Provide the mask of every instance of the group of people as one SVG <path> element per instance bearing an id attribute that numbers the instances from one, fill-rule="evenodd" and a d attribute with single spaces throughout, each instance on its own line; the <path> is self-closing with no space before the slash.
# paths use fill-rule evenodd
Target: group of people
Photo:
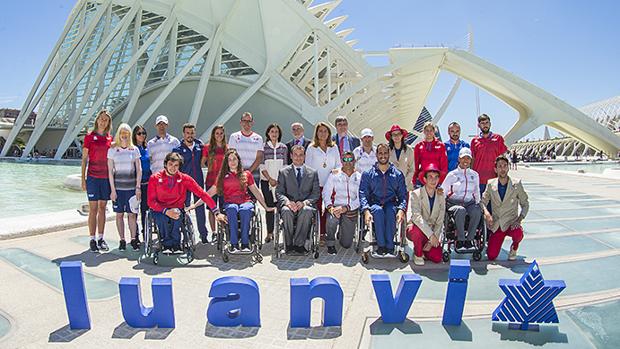
<path id="1" fill-rule="evenodd" d="M 87 191 L 90 208 L 89 214 L 90 250 L 95 251 L 109 249 L 103 237 L 106 200 L 112 199 L 120 241 L 119 249 L 125 249 L 125 214 L 131 235 L 130 245 L 135 250 L 140 248 L 137 214 L 141 213 L 141 226 L 144 233 L 146 212 L 150 209 L 160 231 L 164 248 L 180 249 L 180 217 L 188 210 L 195 210 L 198 231 L 203 244 L 215 239 L 207 227 L 207 214 L 202 204 L 207 203 L 210 231 L 214 233 L 216 220 L 229 225 L 231 250 L 249 250 L 250 221 L 257 201 L 266 209 L 266 244 L 274 239 L 275 212 L 280 213 L 286 252 L 308 253 L 307 242 L 314 216 L 329 254 L 337 254 L 336 241 L 343 248 L 350 248 L 360 225 L 372 226 L 377 248 L 375 253 L 383 256 L 394 254 L 394 234 L 401 225 L 414 246 L 414 264 L 422 265 L 425 259 L 438 263 L 442 254 L 441 242 L 446 212 L 453 215 L 458 232 L 457 249 L 469 249 L 476 229 L 483 216 L 491 232 L 486 254 L 491 261 L 498 256 L 504 238 L 509 235 L 513 241 L 508 259 L 514 259 L 523 234 L 521 223 L 528 211 L 528 198 L 520 181 L 512 181 L 508 175 L 510 163 L 505 154 L 507 149 L 501 136 L 490 131 L 490 117 L 484 113 L 478 117 L 479 134 L 470 144 L 460 139 L 460 125 L 454 121 L 448 126 L 449 140 L 443 144 L 435 135 L 435 125 L 429 121 L 423 127 L 423 139 L 412 147 L 405 142 L 409 131 L 395 124 L 385 134 L 385 141 L 376 144 L 373 129 L 362 129 L 359 139 L 349 134 L 347 117 L 339 115 L 335 120 L 335 134 L 326 122 L 316 123 L 311 139 L 306 139 L 303 123 L 291 124 L 292 140 L 282 143 L 283 131 L 277 123 L 268 124 L 264 137 L 253 131 L 254 121 L 252 113 L 242 113 L 239 130 L 227 139 L 224 125 L 213 126 L 209 141 L 205 144 L 195 136 L 195 125 L 184 124 L 182 141 L 167 133 L 169 119 L 162 114 L 155 119 L 157 135 L 147 142 L 146 129 L 141 125 L 120 125 L 113 140 L 110 133 L 112 121 L 105 109 L 97 115 L 93 131 L 85 136 L 82 166 L 82 186 Z"/>

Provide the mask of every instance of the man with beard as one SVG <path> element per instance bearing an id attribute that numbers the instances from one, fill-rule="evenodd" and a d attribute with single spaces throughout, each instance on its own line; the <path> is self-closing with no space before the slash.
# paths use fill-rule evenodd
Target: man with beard
<path id="1" fill-rule="evenodd" d="M 462 148 L 469 148 L 470 146 L 468 143 L 460 139 L 461 129 L 460 124 L 456 122 L 451 122 L 448 127 L 448 132 L 450 139 L 444 143 L 447 152 L 448 166 L 448 172 L 456 169 L 459 164 L 459 153 Z"/>
<path id="2" fill-rule="evenodd" d="M 362 174 L 359 195 L 361 211 L 364 215 L 364 219 L 367 226 L 374 223 L 374 229 L 378 248 L 376 252 L 380 255 L 394 254 L 394 235 L 397 227 L 405 219 L 407 206 L 408 194 L 404 176 L 393 164 L 389 162 L 390 150 L 388 144 L 382 143 L 377 146 L 377 163 L 370 169 Z"/>
<path id="3" fill-rule="evenodd" d="M 495 168 L 495 159 L 500 155 L 504 154 L 507 150 L 503 137 L 490 131 L 491 125 L 490 117 L 485 114 L 481 114 L 478 118 L 478 126 L 480 130 L 480 134 L 473 139 L 471 143 L 471 148 L 473 159 L 473 164 L 472 169 L 478 173 L 480 180 L 480 192 L 484 193 L 488 180 L 496 177 Z"/>
<path id="4" fill-rule="evenodd" d="M 497 258 L 506 235 L 512 237 L 512 243 L 508 256 L 508 260 L 515 260 L 519 244 L 523 238 L 523 233 L 522 222 L 528 213 L 529 207 L 528 195 L 526 193 L 520 180 L 514 181 L 508 176 L 509 168 L 509 160 L 505 155 L 499 155 L 494 162 L 494 169 L 498 177 L 489 180 L 486 191 L 482 195 L 481 203 L 487 225 L 492 233 L 488 239 L 487 255 L 489 260 L 493 260 Z M 492 213 L 486 208 L 490 202 Z M 519 206 L 521 207 L 520 213 Z"/>
<path id="5" fill-rule="evenodd" d="M 195 125 L 189 123 L 183 124 L 183 140 L 180 146 L 173 149 L 173 152 L 178 153 L 183 159 L 183 164 L 180 171 L 192 177 L 198 184 L 203 189 L 204 177 L 201 165 L 201 161 L 203 144 L 200 140 L 195 138 Z M 207 243 L 207 235 L 205 211 L 203 206 L 198 206 L 196 209 L 196 213 L 197 227 L 203 244 Z M 191 193 L 187 193 L 185 204 L 185 206 L 189 206 L 191 202 Z M 200 198 L 194 193 L 194 202 L 197 202 Z"/>

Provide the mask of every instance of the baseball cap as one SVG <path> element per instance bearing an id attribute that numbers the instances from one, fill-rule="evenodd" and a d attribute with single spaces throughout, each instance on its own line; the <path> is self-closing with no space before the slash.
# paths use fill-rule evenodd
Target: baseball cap
<path id="1" fill-rule="evenodd" d="M 373 131 L 369 128 L 366 128 L 361 131 L 361 136 L 362 138 L 367 136 L 374 137 Z"/>
<path id="2" fill-rule="evenodd" d="M 461 148 L 459 152 L 459 159 L 463 157 L 467 156 L 471 158 L 472 158 L 472 154 L 470 149 L 465 147 L 463 148 Z"/>
<path id="3" fill-rule="evenodd" d="M 168 118 L 164 115 L 160 115 L 158 116 L 157 116 L 155 124 L 157 125 L 158 124 L 161 122 L 166 123 L 164 124 L 169 124 Z"/>
<path id="4" fill-rule="evenodd" d="M 140 203 L 135 195 L 134 195 L 128 200 L 130 209 L 132 212 L 133 213 L 139 213 Z"/>

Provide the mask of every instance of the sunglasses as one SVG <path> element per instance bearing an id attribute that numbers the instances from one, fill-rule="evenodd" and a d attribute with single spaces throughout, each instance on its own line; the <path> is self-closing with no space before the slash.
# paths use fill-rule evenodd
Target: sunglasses
<path id="1" fill-rule="evenodd" d="M 350 157 L 346 157 L 341 160 L 344 162 L 353 162 L 354 160 L 354 158 Z"/>
<path id="2" fill-rule="evenodd" d="M 141 132 L 136 132 L 137 137 L 138 136 L 142 136 L 142 135 L 146 136 L 148 134 L 145 132 L 139 131 Z"/>

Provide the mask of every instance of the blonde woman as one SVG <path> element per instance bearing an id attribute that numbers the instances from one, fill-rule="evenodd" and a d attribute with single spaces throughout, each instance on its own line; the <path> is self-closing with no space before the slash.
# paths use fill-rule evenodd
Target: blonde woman
<path id="1" fill-rule="evenodd" d="M 332 138 L 332 133 L 330 127 L 324 122 L 319 122 L 315 127 L 313 141 L 307 148 L 306 153 L 305 164 L 310 167 L 316 170 L 318 175 L 320 190 L 322 192 L 330 173 L 334 170 L 341 168 L 341 163 L 339 150 Z M 322 209 L 322 198 L 320 197 L 316 206 L 321 213 L 320 228 L 321 235 L 324 235 L 325 229 L 326 216 Z"/>
<path id="2" fill-rule="evenodd" d="M 141 156 L 139 149 L 133 144 L 132 137 L 132 130 L 128 124 L 122 123 L 118 128 L 114 141 L 107 154 L 109 182 L 111 190 L 110 198 L 113 202 L 113 209 L 116 214 L 116 224 L 120 239 L 119 248 L 120 252 L 126 250 L 124 214 L 127 213 L 128 224 L 132 239 L 130 243 L 134 251 L 138 250 L 140 246 L 137 234 L 137 209 L 134 213 L 130 204 L 130 199 L 135 195 L 135 209 L 141 198 L 141 188 L 140 186 L 142 173 Z"/>
<path id="3" fill-rule="evenodd" d="M 102 250 L 106 251 L 109 249 L 107 244 L 103 238 L 106 220 L 105 213 L 107 202 L 110 198 L 110 186 L 108 178 L 108 171 L 107 154 L 112 142 L 112 138 L 110 131 L 112 127 L 111 115 L 104 109 L 99 112 L 95 118 L 93 130 L 85 136 L 83 143 L 82 159 L 81 166 L 81 180 L 82 190 L 86 191 L 89 203 L 88 222 L 88 226 L 90 237 L 90 251 L 95 252 Z M 98 237 L 95 235 L 98 230 Z"/>

